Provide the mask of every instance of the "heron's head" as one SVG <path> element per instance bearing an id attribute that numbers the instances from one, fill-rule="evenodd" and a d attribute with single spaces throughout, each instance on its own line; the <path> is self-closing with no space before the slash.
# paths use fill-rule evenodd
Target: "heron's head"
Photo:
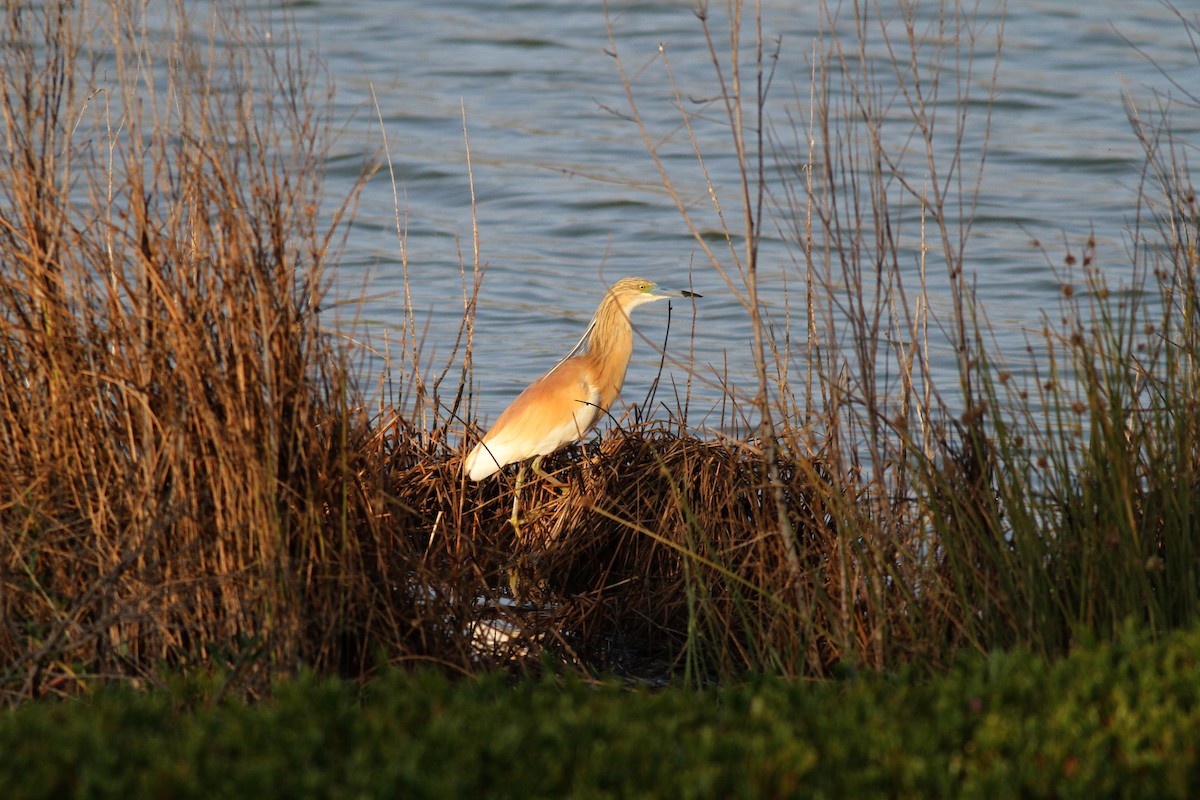
<path id="1" fill-rule="evenodd" d="M 619 281 L 610 288 L 609 294 L 618 304 L 621 309 L 627 314 L 633 309 L 641 305 L 658 300 L 674 297 L 699 298 L 701 295 L 686 290 L 672 290 L 666 289 L 649 280 L 635 277 L 628 277 Z"/>

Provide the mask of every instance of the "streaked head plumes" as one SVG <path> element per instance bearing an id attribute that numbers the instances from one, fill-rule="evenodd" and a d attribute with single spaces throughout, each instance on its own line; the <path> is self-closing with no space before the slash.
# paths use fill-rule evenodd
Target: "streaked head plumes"
<path id="1" fill-rule="evenodd" d="M 632 350 L 633 337 L 629 314 L 640 305 L 672 297 L 700 297 L 692 292 L 666 290 L 646 279 L 630 277 L 620 280 L 607 290 L 581 340 L 564 359 L 522 392 L 508 407 L 464 461 L 464 472 L 473 480 L 483 479 L 509 464 L 536 458 L 535 465 L 537 471 L 541 458 L 582 437 L 614 403 L 622 387 Z"/>

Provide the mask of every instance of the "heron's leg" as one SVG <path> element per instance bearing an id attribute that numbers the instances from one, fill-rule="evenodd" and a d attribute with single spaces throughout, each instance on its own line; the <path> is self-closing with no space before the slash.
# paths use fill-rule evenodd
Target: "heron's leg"
<path id="1" fill-rule="evenodd" d="M 518 514 L 519 506 L 519 495 L 523 484 L 526 468 L 526 462 L 521 462 L 514 490 L 512 510 L 510 520 L 515 532 L 519 533 L 519 518 Z"/>
<path id="2" fill-rule="evenodd" d="M 532 464 L 533 471 L 541 478 L 547 481 L 552 485 L 557 488 L 565 487 L 567 484 L 557 479 L 552 475 L 544 471 L 541 466 L 544 455 L 539 455 L 534 460 Z"/>

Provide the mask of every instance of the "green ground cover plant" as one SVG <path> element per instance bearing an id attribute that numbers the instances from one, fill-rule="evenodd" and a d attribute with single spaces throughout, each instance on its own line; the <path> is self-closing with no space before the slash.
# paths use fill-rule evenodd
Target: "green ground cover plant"
<path id="1" fill-rule="evenodd" d="M 210 676 L 171 680 L 169 687 L 146 692 L 112 686 L 88 698 L 30 704 L 0 712 L 0 782 L 7 798 L 140 796 L 203 797 L 671 797 L 1186 798 L 1200 791 L 1200 631 L 1182 631 L 1155 641 L 1131 625 L 1112 642 L 1083 645 L 1056 663 L 1030 652 L 968 656 L 937 678 L 912 668 L 890 676 L 873 673 L 815 682 L 753 677 L 733 685 L 697 690 L 681 687 L 652 691 L 565 675 L 516 682 L 499 675 L 453 682 L 440 673 L 391 671 L 366 686 L 308 675 L 276 685 L 269 700 L 248 704 L 224 693 L 224 684 Z"/>

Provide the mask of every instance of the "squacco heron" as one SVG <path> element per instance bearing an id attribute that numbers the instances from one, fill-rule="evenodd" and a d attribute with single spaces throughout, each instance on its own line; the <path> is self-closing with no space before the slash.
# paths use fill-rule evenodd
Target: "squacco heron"
<path id="1" fill-rule="evenodd" d="M 464 473 L 475 482 L 487 477 L 509 464 L 521 462 L 514 499 L 512 523 L 517 526 L 517 501 L 527 462 L 533 458 L 532 469 L 541 477 L 550 478 L 541 468 L 542 459 L 567 444 L 582 438 L 613 405 L 623 385 L 633 346 L 633 333 L 629 317 L 631 311 L 640 305 L 671 297 L 701 297 L 693 292 L 664 290 L 647 279 L 629 277 L 618 281 L 606 292 L 580 341 L 564 359 L 523 391 L 507 408 L 464 460 Z"/>

